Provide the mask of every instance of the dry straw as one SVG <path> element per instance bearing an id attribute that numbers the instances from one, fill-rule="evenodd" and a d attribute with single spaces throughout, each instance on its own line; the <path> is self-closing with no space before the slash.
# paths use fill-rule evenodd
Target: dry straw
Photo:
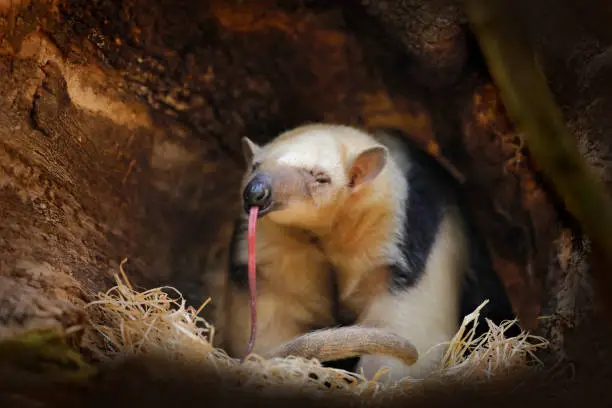
<path id="1" fill-rule="evenodd" d="M 115 275 L 116 285 L 106 292 L 98 294 L 98 299 L 87 306 L 98 309 L 96 315 L 103 316 L 104 323 L 91 321 L 91 327 L 103 336 L 108 349 L 106 355 L 111 358 L 121 355 L 157 353 L 162 352 L 174 359 L 183 359 L 208 365 L 221 373 L 237 374 L 242 385 L 254 385 L 270 390 L 276 386 L 292 386 L 311 391 L 329 393 L 331 389 L 372 398 L 397 392 L 406 393 L 417 389 L 420 383 L 450 380 L 454 381 L 487 382 L 502 376 L 541 365 L 534 353 L 538 350 L 547 347 L 548 343 L 544 338 L 533 336 L 525 332 L 515 337 L 506 337 L 505 332 L 517 321 L 508 321 L 498 326 L 487 320 L 489 331 L 477 339 L 474 335 L 474 328 L 467 330 L 467 326 L 477 318 L 486 301 L 464 319 L 462 325 L 447 347 L 441 363 L 441 368 L 427 379 L 419 381 L 408 378 L 397 384 L 385 387 L 374 379 L 368 380 L 363 376 L 342 370 L 323 367 L 318 360 L 293 357 L 267 360 L 253 354 L 242 365 L 238 359 L 230 358 L 224 351 L 214 346 L 214 327 L 197 315 L 210 301 L 210 297 L 198 309 L 188 306 L 180 293 L 172 287 L 161 287 L 139 292 L 134 289 L 124 272 L 122 263 L 119 275 Z M 383 374 L 382 369 L 376 376 Z"/>

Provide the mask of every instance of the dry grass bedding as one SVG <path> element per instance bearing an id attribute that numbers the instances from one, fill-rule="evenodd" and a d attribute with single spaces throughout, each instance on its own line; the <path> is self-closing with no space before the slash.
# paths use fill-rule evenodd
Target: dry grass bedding
<path id="1" fill-rule="evenodd" d="M 454 381 L 489 382 L 506 375 L 543 366 L 534 353 L 548 346 L 548 340 L 523 332 L 515 337 L 506 337 L 505 332 L 517 321 L 508 321 L 498 326 L 487 320 L 489 331 L 476 339 L 473 330 L 465 327 L 477 318 L 486 301 L 465 318 L 459 330 L 447 346 L 440 369 L 425 380 L 407 378 L 396 384 L 386 387 L 375 378 L 368 380 L 363 376 L 342 370 L 323 367 L 320 362 L 297 357 L 265 359 L 252 353 L 244 363 L 228 356 L 222 349 L 213 347 L 215 328 L 198 315 L 211 299 L 206 300 L 198 309 L 188 306 L 180 293 L 173 287 L 161 287 L 139 292 L 132 286 L 121 265 L 120 274 L 115 276 L 116 285 L 106 292 L 98 294 L 98 299 L 86 307 L 97 309 L 95 315 L 104 316 L 104 323 L 91 321 L 90 330 L 103 337 L 107 349 L 106 358 L 133 354 L 164 353 L 173 359 L 182 359 L 210 366 L 220 373 L 231 373 L 239 376 L 241 385 L 254 385 L 264 388 L 272 388 L 276 385 L 298 387 L 303 390 L 329 393 L 331 389 L 373 398 L 382 394 L 401 392 L 405 394 L 418 389 L 418 385 L 424 382 L 444 381 L 450 378 Z"/>

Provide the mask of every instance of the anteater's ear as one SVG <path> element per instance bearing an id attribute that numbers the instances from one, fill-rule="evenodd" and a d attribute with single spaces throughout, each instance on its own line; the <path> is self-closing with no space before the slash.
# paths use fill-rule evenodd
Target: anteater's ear
<path id="1" fill-rule="evenodd" d="M 348 172 L 349 178 L 349 187 L 356 187 L 364 183 L 370 182 L 372 180 L 382 171 L 387 161 L 388 152 L 386 148 L 381 146 L 377 146 L 366 150 L 361 153 L 354 159 Z"/>
<path id="2" fill-rule="evenodd" d="M 252 141 L 247 137 L 242 137 L 242 153 L 244 157 L 246 163 L 249 168 L 252 164 L 253 158 L 261 149 L 261 147 Z"/>

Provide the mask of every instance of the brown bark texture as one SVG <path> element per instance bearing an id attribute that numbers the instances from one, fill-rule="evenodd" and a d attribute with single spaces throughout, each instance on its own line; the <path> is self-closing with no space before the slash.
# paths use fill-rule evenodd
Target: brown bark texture
<path id="1" fill-rule="evenodd" d="M 558 351 L 573 354 L 564 342 L 591 308 L 589 245 L 523 147 L 520 134 L 509 120 L 467 23 L 461 2 L 447 0 L 277 1 L 62 0 L 0 1 L 0 298 L 0 339 L 32 327 L 67 326 L 83 320 L 83 306 L 97 292 L 109 287 L 122 259 L 128 257 L 127 273 L 141 287 L 173 285 L 195 305 L 212 296 L 208 314 L 220 301 L 220 282 L 232 221 L 239 208 L 237 188 L 243 169 L 240 140 L 243 135 L 263 143 L 284 129 L 314 120 L 366 126 L 400 126 L 464 180 L 473 212 L 523 325 L 551 336 Z M 612 131 L 612 29 L 604 23 L 612 17 L 612 7 L 601 1 L 542 0 L 538 2 L 520 1 L 517 22 L 528 36 L 579 147 L 599 176 L 612 185 L 612 140 L 604 135 Z"/>

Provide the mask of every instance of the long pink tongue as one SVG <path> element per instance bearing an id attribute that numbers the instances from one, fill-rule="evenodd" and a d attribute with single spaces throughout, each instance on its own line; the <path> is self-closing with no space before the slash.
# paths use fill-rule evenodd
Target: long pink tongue
<path id="1" fill-rule="evenodd" d="M 254 346 L 257 327 L 257 323 L 256 319 L 257 315 L 256 310 L 256 235 L 256 225 L 259 207 L 254 206 L 250 208 L 248 224 L 248 275 L 251 304 L 251 330 L 249 342 L 242 361 L 252 352 Z"/>

